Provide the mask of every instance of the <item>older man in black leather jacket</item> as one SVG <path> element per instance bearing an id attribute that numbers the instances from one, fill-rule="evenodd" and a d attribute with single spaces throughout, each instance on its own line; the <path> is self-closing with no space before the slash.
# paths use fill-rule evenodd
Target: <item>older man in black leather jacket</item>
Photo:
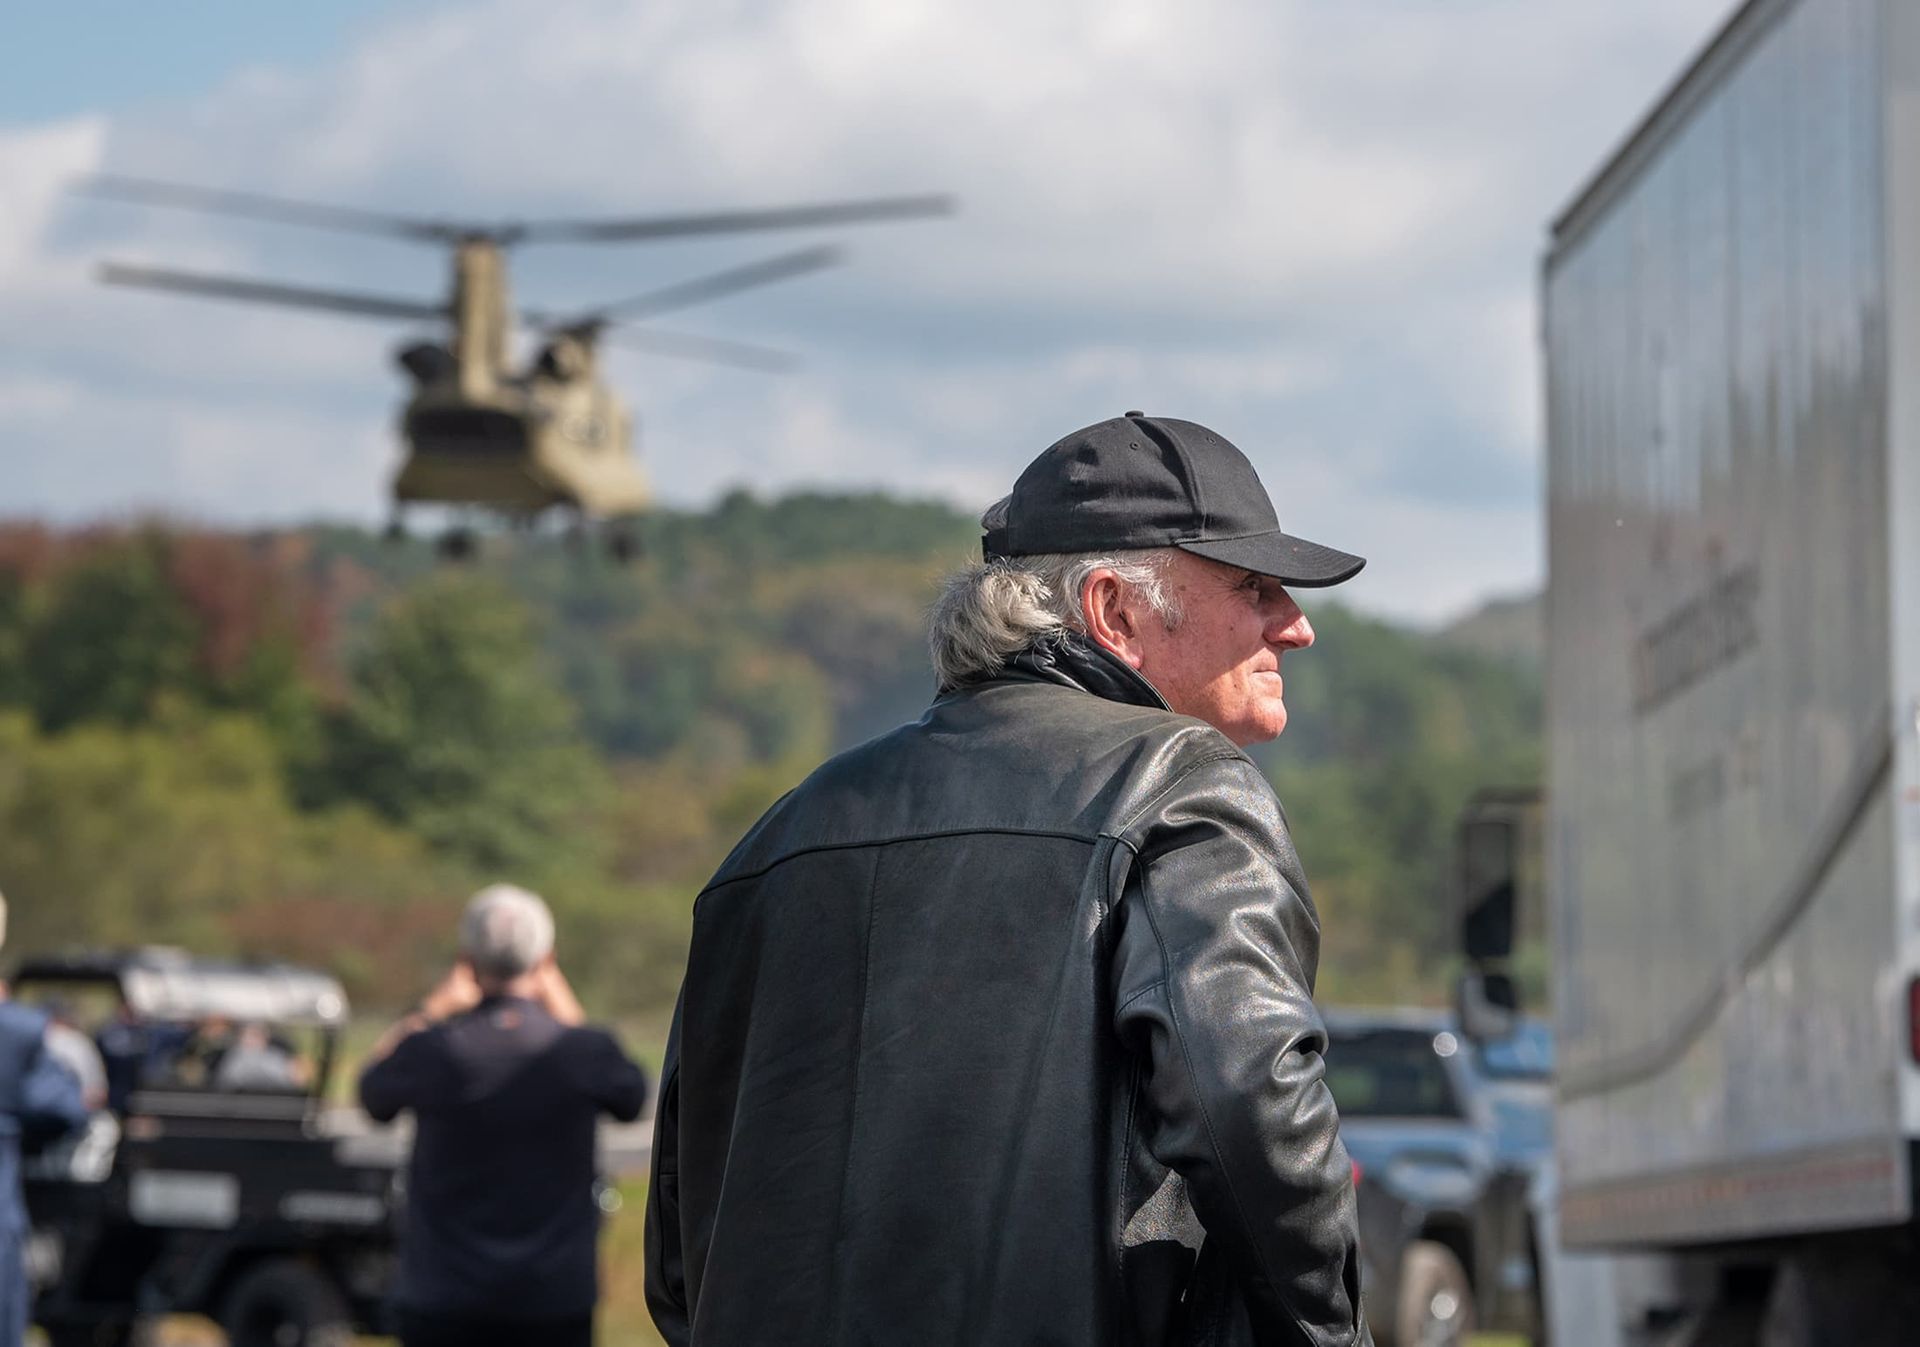
<path id="1" fill-rule="evenodd" d="M 832 759 L 761 819 L 702 892 L 665 1070 L 647 1215 L 647 1297 L 670 1344 L 1364 1344 L 1351 1172 L 1322 1075 L 1323 1028 L 1311 1000 L 1319 927 L 1278 800 L 1241 748 L 1285 727 L 1281 658 L 1314 638 L 1286 587 L 1336 584 L 1360 570 L 1361 559 L 1284 534 L 1249 462 L 1221 437 L 1191 422 L 1129 414 L 1072 434 L 1042 454 L 988 517 L 983 561 L 951 579 L 933 617 L 932 648 L 941 692 L 923 719 Z"/>

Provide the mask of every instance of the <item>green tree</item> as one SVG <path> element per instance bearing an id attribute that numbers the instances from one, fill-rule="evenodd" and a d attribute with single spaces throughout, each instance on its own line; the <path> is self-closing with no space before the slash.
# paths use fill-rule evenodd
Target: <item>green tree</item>
<path id="1" fill-rule="evenodd" d="M 527 874 L 572 860 L 594 831 L 587 825 L 602 779 L 596 761 L 577 732 L 572 704 L 544 664 L 527 607 L 486 578 L 443 573 L 391 603 L 378 616 L 351 668 L 351 694 L 332 727 L 328 762 L 312 798 L 354 799 L 425 839 L 435 850 L 484 870 Z"/>
<path id="2" fill-rule="evenodd" d="M 176 702 L 162 708 L 155 724 L 129 731 L 102 721 L 46 736 L 21 715 L 0 718 L 0 890 L 9 894 L 13 916 L 12 942 L 23 950 L 71 944 L 120 945 L 160 941 L 221 949 L 220 916 L 241 902 L 272 891 L 299 849 L 297 817 L 287 803 L 280 765 L 270 741 L 255 723 L 240 717 L 207 718 Z"/>
<path id="3" fill-rule="evenodd" d="M 194 618 L 168 578 L 169 541 L 160 531 L 150 530 L 99 546 L 52 579 L 44 603 L 25 635 L 29 699 L 42 726 L 53 731 L 88 720 L 105 719 L 131 725 L 147 718 L 161 693 L 187 687 L 193 680 L 197 643 Z"/>
<path id="4" fill-rule="evenodd" d="M 1286 657 L 1289 728 L 1280 739 L 1255 751 L 1285 804 L 1323 922 L 1323 962 L 1332 994 L 1347 999 L 1392 1000 L 1429 999 L 1442 992 L 1442 975 L 1457 957 L 1453 839 L 1456 816 L 1476 788 L 1521 785 L 1538 780 L 1541 702 L 1538 672 L 1523 665 L 1486 658 L 1429 635 L 1325 605 L 1313 609 L 1316 645 Z"/>
<path id="5" fill-rule="evenodd" d="M 457 903 L 475 884 L 471 875 L 433 860 L 420 840 L 352 807 L 302 814 L 291 806 L 275 744 L 256 718 L 208 714 L 178 701 L 162 705 L 154 722 L 131 730 L 100 721 L 46 736 L 23 713 L 0 714 L 0 889 L 11 901 L 9 952 L 158 943 L 183 945 L 204 954 L 236 954 L 311 962 L 339 973 L 355 997 L 392 1005 L 417 995 L 450 946 Z"/>
<path id="6" fill-rule="evenodd" d="M 0 707 L 14 707 L 27 705 L 32 694 L 27 649 L 29 591 L 25 578 L 16 572 L 0 570 Z"/>

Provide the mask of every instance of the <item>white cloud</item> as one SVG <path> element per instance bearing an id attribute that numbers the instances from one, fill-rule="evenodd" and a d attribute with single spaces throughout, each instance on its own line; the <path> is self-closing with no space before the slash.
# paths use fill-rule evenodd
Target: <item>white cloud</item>
<path id="1" fill-rule="evenodd" d="M 401 382 L 388 371 L 378 327 L 95 291 L 83 277 L 99 254 L 429 297 L 443 285 L 441 258 L 404 245 L 100 204 L 60 209 L 59 184 L 95 166 L 386 209 L 489 216 L 623 213 L 931 189 L 959 193 L 959 219 L 848 232 L 850 268 L 698 313 L 675 325 L 800 347 L 808 368 L 785 382 L 617 356 L 609 366 L 638 406 L 647 461 L 668 498 L 687 502 L 733 482 L 883 485 L 977 503 L 999 493 L 1030 454 L 1075 425 L 1137 405 L 1218 424 L 1269 474 L 1288 524 L 1376 555 L 1358 599 L 1374 609 L 1431 614 L 1538 577 L 1531 476 L 1537 420 L 1531 284 L 1544 223 L 1709 29 L 1725 0 L 1319 4 L 1304 0 L 978 0 L 708 0 L 492 0 L 387 22 L 342 59 L 307 69 L 250 69 L 199 96 L 142 115 L 0 132 L 0 309 L 11 318 L 0 382 L 0 468 L 32 487 L 17 499 L 68 515 L 167 501 L 246 520 L 377 509 Z M 614 250 L 538 250 L 519 257 L 521 293 L 555 303 L 633 290 L 790 243 L 763 239 Z M 27 392 L 84 387 L 79 406 Z M 90 474 L 21 465 L 89 461 Z"/>
<path id="2" fill-rule="evenodd" d="M 109 129 L 104 118 L 87 117 L 0 135 L 0 285 L 12 290 L 33 287 L 43 263 L 41 248 L 51 215 L 59 204 L 61 191 L 74 179 L 97 168 Z"/>
<path id="3" fill-rule="evenodd" d="M 46 425 L 72 413 L 81 404 L 84 394 L 83 386 L 71 380 L 44 379 L 0 378 L 0 421 L 24 425 Z"/>

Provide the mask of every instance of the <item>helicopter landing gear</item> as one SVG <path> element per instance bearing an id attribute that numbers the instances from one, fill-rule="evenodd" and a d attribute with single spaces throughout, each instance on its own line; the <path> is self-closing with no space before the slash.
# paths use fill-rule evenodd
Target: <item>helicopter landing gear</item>
<path id="1" fill-rule="evenodd" d="M 464 562 L 472 559 L 477 550 L 477 538 L 469 528 L 455 527 L 443 534 L 438 542 L 438 552 L 443 559 L 453 562 Z"/>
<path id="2" fill-rule="evenodd" d="M 643 549 L 637 533 L 631 525 L 617 524 L 608 528 L 606 535 L 607 552 L 611 559 L 622 564 L 631 563 L 640 557 Z"/>

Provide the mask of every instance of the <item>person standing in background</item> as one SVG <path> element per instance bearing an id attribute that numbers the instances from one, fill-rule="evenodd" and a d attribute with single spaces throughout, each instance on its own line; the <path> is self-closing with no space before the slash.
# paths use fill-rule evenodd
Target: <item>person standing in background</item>
<path id="1" fill-rule="evenodd" d="M 23 1347 L 31 1302 L 31 1292 L 24 1260 L 29 1225 L 21 1184 L 22 1153 L 55 1141 L 85 1125 L 87 1116 L 78 1079 L 47 1050 L 47 1017 L 39 1010 L 0 997 L 0 1347 Z M 6 900 L 0 896 L 0 944 L 5 944 Z"/>
<path id="2" fill-rule="evenodd" d="M 76 1079 L 80 1087 L 83 1105 L 90 1112 L 106 1108 L 108 1092 L 106 1069 L 103 1058 L 91 1037 L 78 1027 L 71 1005 L 61 1000 L 51 1000 L 44 1005 L 48 1018 L 46 1037 L 47 1049 Z"/>
<path id="3" fill-rule="evenodd" d="M 603 1113 L 625 1122 L 637 1119 L 647 1101 L 647 1078 L 606 1029 L 585 1026 L 583 1010 L 554 959 L 554 922 L 545 902 L 525 889 L 496 884 L 473 896 L 461 921 L 458 962 L 415 1013 L 396 1024 L 373 1050 L 358 1087 L 368 1115 L 382 1123 L 412 1109 L 417 1129 L 408 1176 L 408 1210 L 395 1296 L 402 1347 L 585 1347 L 593 1342 L 593 1312 L 598 1297 L 596 1169 L 597 1123 Z"/>

